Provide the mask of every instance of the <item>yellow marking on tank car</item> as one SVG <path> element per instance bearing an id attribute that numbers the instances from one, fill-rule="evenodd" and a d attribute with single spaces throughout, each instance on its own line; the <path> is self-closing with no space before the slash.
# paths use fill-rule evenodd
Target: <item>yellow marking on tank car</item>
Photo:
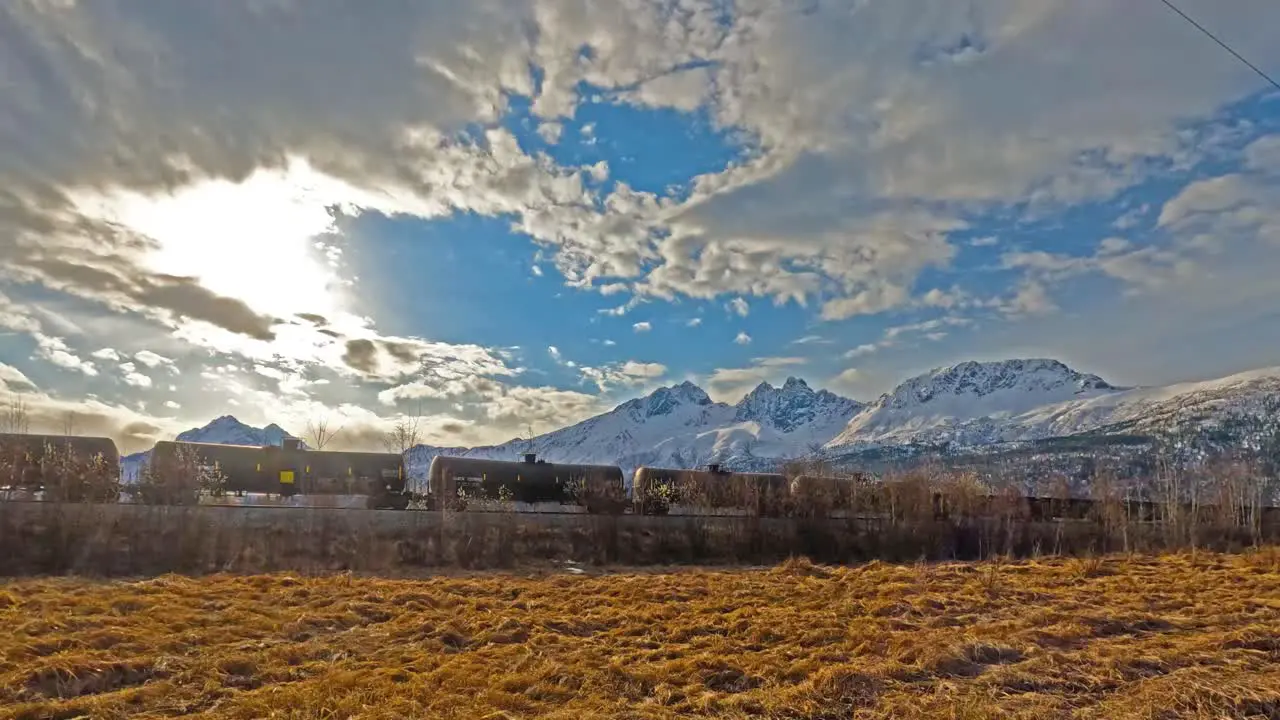
<path id="1" fill-rule="evenodd" d="M 294 484 L 294 472 L 291 470 L 283 470 L 279 472 L 279 482 L 282 484 Z"/>

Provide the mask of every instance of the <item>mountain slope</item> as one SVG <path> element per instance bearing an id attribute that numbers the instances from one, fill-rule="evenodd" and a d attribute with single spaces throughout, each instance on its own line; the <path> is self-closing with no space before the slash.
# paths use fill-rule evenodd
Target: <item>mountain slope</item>
<path id="1" fill-rule="evenodd" d="M 1094 375 L 1081 374 L 1053 360 L 1017 360 L 991 363 L 963 363 L 909 379 L 856 415 L 842 432 L 827 444 L 828 449 L 907 444 L 972 446 L 1050 438 L 1093 432 L 1156 434 L 1195 431 L 1197 425 L 1217 423 L 1224 415 L 1262 413 L 1266 398 L 1280 393 L 1280 368 L 1266 368 L 1214 380 L 1144 388 L 1116 388 Z"/>
<path id="2" fill-rule="evenodd" d="M 808 454 L 823 445 L 839 431 L 862 405 L 824 390 L 814 391 L 802 379 L 792 377 L 779 388 L 763 382 L 736 405 L 713 402 L 703 390 L 691 382 L 660 388 L 647 396 L 624 402 L 612 410 L 569 427 L 529 439 L 516 439 L 500 445 L 464 449 L 421 446 L 410 451 L 410 471 L 416 475 L 424 472 L 432 457 L 442 454 L 498 459 L 518 459 L 521 453 L 533 452 L 551 462 L 619 465 L 627 475 L 640 464 L 689 468 L 716 462 L 742 469 L 776 465 L 779 460 Z"/>
<path id="3" fill-rule="evenodd" d="M 628 476 L 639 465 L 691 468 L 715 462 L 737 470 L 775 470 L 782 460 L 815 455 L 870 468 L 880 461 L 1006 452 L 1001 447 L 1032 443 L 1025 452 L 1101 456 L 1107 446 L 1133 448 L 1157 438 L 1172 439 L 1182 453 L 1203 454 L 1214 450 L 1279 446 L 1280 367 L 1261 369 L 1214 380 L 1157 387 L 1120 388 L 1054 360 L 1028 359 L 981 363 L 965 362 L 910 378 L 868 406 L 807 385 L 802 379 L 790 378 L 779 388 L 764 382 L 734 405 L 715 402 L 691 381 L 660 389 L 579 423 L 529 439 L 517 438 L 502 444 L 469 448 L 419 445 L 407 452 L 409 474 L 422 478 L 432 458 L 440 454 L 516 461 L 526 451 L 552 462 L 618 465 Z M 225 416 L 178 435 L 180 440 L 258 445 L 277 444 L 287 433 L 276 424 L 257 429 Z M 149 452 L 123 458 L 125 479 L 133 478 Z"/>

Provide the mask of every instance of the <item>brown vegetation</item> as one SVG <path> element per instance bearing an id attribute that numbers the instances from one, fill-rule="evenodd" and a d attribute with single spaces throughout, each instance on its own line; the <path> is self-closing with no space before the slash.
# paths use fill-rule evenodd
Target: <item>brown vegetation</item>
<path id="1" fill-rule="evenodd" d="M 219 496 L 223 494 L 227 478 L 220 468 L 203 463 L 198 449 L 189 445 L 177 444 L 172 453 L 154 453 L 140 470 L 134 490 L 135 499 L 139 502 L 151 505 L 193 505 L 198 503 L 201 495 Z"/>
<path id="2" fill-rule="evenodd" d="M 364 579 L 347 575 L 172 576 L 132 582 L 55 579 L 16 581 L 0 587 L 0 718 L 136 718 L 181 716 L 243 718 L 677 718 L 918 718 L 1280 718 L 1280 551 L 1264 550 L 1231 556 L 1199 552 L 1151 557 L 1126 556 L 1004 562 L 828 567 L 795 560 L 764 570 L 441 576 L 425 580 Z"/>
<path id="3" fill-rule="evenodd" d="M 120 494 L 121 486 L 118 465 L 100 454 L 90 454 L 77 450 L 68 442 L 53 440 L 32 446 L 14 443 L 0 444 L 0 500 L 6 499 L 11 494 L 25 490 L 39 490 L 49 502 L 116 502 Z"/>

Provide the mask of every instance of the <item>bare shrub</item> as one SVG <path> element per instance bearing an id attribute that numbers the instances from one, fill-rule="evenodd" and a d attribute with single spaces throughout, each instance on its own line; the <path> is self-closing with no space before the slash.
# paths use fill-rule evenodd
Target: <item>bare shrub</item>
<path id="1" fill-rule="evenodd" d="M 42 459 L 42 475 L 45 481 L 46 499 L 61 502 L 116 502 L 121 490 L 118 466 L 100 454 L 88 455 L 78 452 L 68 443 L 48 443 Z"/>
<path id="2" fill-rule="evenodd" d="M 144 504 L 159 505 L 197 505 L 202 494 L 218 497 L 224 495 L 227 478 L 218 467 L 205 464 L 196 447 L 180 443 L 174 446 L 173 454 L 153 455 L 140 471 L 135 488 L 135 494 L 138 501 Z"/>
<path id="3" fill-rule="evenodd" d="M 319 418 L 321 419 L 307 421 L 307 434 L 306 438 L 308 445 L 316 450 L 322 450 L 336 438 L 341 433 L 342 427 L 332 430 L 329 429 L 329 423 L 327 418 Z"/>
<path id="4" fill-rule="evenodd" d="M 421 443 L 421 428 L 422 414 L 421 405 L 411 414 L 401 415 L 383 435 L 382 442 L 387 452 L 403 454 Z"/>
<path id="5" fill-rule="evenodd" d="M 35 491 L 43 491 L 44 499 L 53 502 L 116 502 L 120 493 L 120 479 L 117 462 L 98 453 L 89 454 L 75 448 L 70 442 L 47 441 L 34 453 L 30 446 L 22 443 L 8 443 L 0 448 L 0 486 Z"/>
<path id="6" fill-rule="evenodd" d="M 30 432 L 30 420 L 29 411 L 24 397 L 13 393 L 8 399 L 3 410 L 0 414 L 0 432 L 12 434 L 26 434 Z"/>

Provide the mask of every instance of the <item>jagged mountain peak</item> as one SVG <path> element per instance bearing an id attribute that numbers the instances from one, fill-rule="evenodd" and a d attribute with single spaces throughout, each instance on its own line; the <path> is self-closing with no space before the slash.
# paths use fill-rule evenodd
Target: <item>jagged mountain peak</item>
<path id="1" fill-rule="evenodd" d="M 1056 360 L 1043 358 L 1030 358 L 993 361 L 967 361 L 934 369 L 903 382 L 881 400 L 880 404 L 897 408 L 928 403 L 944 396 L 967 396 L 978 398 L 998 393 L 1062 394 L 1067 393 L 1077 395 L 1099 391 L 1119 390 L 1097 375 L 1081 373 Z"/>
<path id="2" fill-rule="evenodd" d="M 679 406 L 709 406 L 714 404 L 706 392 L 690 381 L 687 380 L 677 385 L 659 387 L 648 395 L 625 402 L 618 406 L 617 411 L 633 411 L 641 413 L 645 417 L 653 417 L 671 414 Z"/>
<path id="3" fill-rule="evenodd" d="M 293 436 L 274 422 L 260 429 L 244 423 L 231 415 L 224 415 L 216 418 L 204 426 L 187 430 L 179 434 L 176 439 L 180 441 L 243 445 L 280 445 L 284 438 Z"/>
<path id="4" fill-rule="evenodd" d="M 908 379 L 856 415 L 829 445 L 838 446 L 865 443 L 879 444 L 906 441 L 943 440 L 961 442 L 988 432 L 988 428 L 1041 408 L 1061 403 L 1106 397 L 1126 392 L 1093 374 L 1078 372 L 1060 361 L 1044 358 L 1027 358 L 992 361 L 968 361 L 937 368 Z"/>
<path id="5" fill-rule="evenodd" d="M 781 387 L 775 387 L 767 382 L 762 382 L 742 399 L 735 407 L 735 422 L 754 421 L 769 425 L 785 433 L 818 420 L 838 417 L 843 423 L 861 408 L 861 404 L 825 390 L 815 391 L 802 379 L 793 376 L 787 378 Z"/>

